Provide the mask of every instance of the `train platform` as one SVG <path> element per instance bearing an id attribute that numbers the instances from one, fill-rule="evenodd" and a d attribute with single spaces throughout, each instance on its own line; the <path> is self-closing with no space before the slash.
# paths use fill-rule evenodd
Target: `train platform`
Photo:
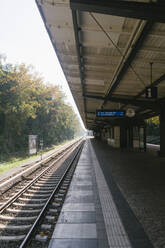
<path id="1" fill-rule="evenodd" d="M 127 170 L 124 169 L 128 167 L 127 163 L 122 165 L 122 155 L 126 156 L 125 153 L 111 148 L 106 144 L 92 140 L 87 140 L 85 144 L 77 166 L 71 183 L 55 229 L 53 233 L 52 238 L 49 244 L 49 248 L 78 248 L 108 248 L 152 248 L 154 247 L 147 234 L 146 231 L 135 214 L 132 206 L 130 207 L 125 191 L 126 185 L 122 185 L 124 189 L 121 189 L 120 181 L 125 180 L 125 184 L 127 184 Z M 116 180 L 116 171 L 120 171 L 119 184 Z M 139 154 L 131 153 L 135 159 Z M 117 161 L 112 159 L 114 158 L 118 160 L 118 166 L 114 163 Z M 143 157 L 142 160 L 144 160 L 144 154 L 140 153 Z M 129 165 L 133 167 L 135 166 L 130 164 L 128 160 Z M 123 167 L 119 169 L 120 165 Z"/>

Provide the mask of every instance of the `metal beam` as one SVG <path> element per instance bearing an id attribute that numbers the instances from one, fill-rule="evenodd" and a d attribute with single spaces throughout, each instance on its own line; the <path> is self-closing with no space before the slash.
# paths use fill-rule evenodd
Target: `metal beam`
<path id="1" fill-rule="evenodd" d="M 157 106 L 155 102 L 148 100 L 149 101 L 145 100 L 137 100 L 117 98 L 115 97 L 113 98 L 111 98 L 110 101 L 114 102 L 118 102 L 123 103 L 129 105 L 137 106 L 138 107 L 142 107 L 148 109 L 157 110 L 158 107 Z"/>
<path id="2" fill-rule="evenodd" d="M 147 86 L 149 87 L 153 87 L 158 85 L 163 81 L 165 80 L 165 74 L 162 75 L 152 83 L 149 85 Z M 146 91 L 145 87 L 144 90 L 140 91 L 134 98 L 133 96 L 133 100 L 134 100 L 143 95 L 144 93 L 145 95 L 145 89 Z M 160 104 L 165 101 L 162 101 L 162 99 L 160 99 L 156 102 L 158 103 L 158 107 L 160 108 Z M 123 108 L 128 105 L 126 104 L 125 104 L 121 107 Z M 143 107 L 142 110 L 144 109 Z"/>
<path id="3" fill-rule="evenodd" d="M 80 77 L 82 88 L 83 96 L 85 93 L 85 87 L 84 83 L 83 79 L 84 81 L 84 76 L 82 70 L 81 54 L 80 53 L 80 45 L 78 32 L 80 31 L 78 31 L 77 16 L 76 11 L 73 10 L 72 12 L 72 16 L 74 28 L 74 32 L 75 36 L 76 46 L 78 61 L 80 76 Z M 85 118 L 87 117 L 86 112 L 87 111 L 86 108 L 86 101 L 84 97 L 83 98 L 84 104 Z"/>
<path id="4" fill-rule="evenodd" d="M 140 35 L 132 49 L 132 50 L 124 64 L 122 68 L 118 74 L 114 82 L 107 95 L 104 104 L 112 95 L 112 94 L 114 91 L 118 86 L 122 78 L 128 69 L 132 62 L 135 58 L 139 50 L 142 46 L 146 37 L 153 26 L 153 22 L 151 21 L 149 22 L 147 22 L 144 27 L 143 30 Z"/>
<path id="5" fill-rule="evenodd" d="M 142 114 L 138 114 L 135 118 L 134 116 L 134 120 L 142 119 L 143 120 L 151 118 L 155 116 L 158 116 L 160 112 L 158 112 L 156 113 L 151 111 L 151 112 L 146 113 Z"/>
<path id="6" fill-rule="evenodd" d="M 103 1 L 97 0 L 70 0 L 70 6 L 72 10 L 76 10 L 83 11 L 92 12 L 111 15 L 125 17 L 154 21 L 157 22 L 161 22 L 165 23 L 165 3 L 161 2 L 162 3 L 154 2 L 145 3 L 143 2 L 139 2 L 116 0 L 101 0 Z"/>
<path id="7" fill-rule="evenodd" d="M 158 110 L 159 107 L 155 101 L 149 100 L 139 100 L 123 98 L 115 97 L 111 97 L 108 101 L 119 103 L 122 103 L 126 105 L 131 105 L 139 107 L 143 107 L 143 109 L 145 108 L 147 109 Z M 89 95 L 85 95 L 86 98 L 88 98 L 100 100 L 104 100 L 106 98 L 99 96 Z"/>
<path id="8" fill-rule="evenodd" d="M 85 113 L 90 114 L 96 114 L 96 112 L 90 112 L 88 111 Z"/>
<path id="9" fill-rule="evenodd" d="M 165 74 L 162 75 L 152 83 L 149 85 L 147 86 L 149 87 L 153 87 L 158 85 L 163 81 L 165 80 Z M 145 90 L 147 89 L 145 89 L 143 90 L 137 94 L 134 98 L 135 99 L 139 97 L 144 94 L 145 94 Z"/>
<path id="10" fill-rule="evenodd" d="M 90 98 L 100 100 L 104 100 L 105 98 L 101 96 L 91 95 L 87 95 L 87 94 L 83 96 L 86 98 Z"/>

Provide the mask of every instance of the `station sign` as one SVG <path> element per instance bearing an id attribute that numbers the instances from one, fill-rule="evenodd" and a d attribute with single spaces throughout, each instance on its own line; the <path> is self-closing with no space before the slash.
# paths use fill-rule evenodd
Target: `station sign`
<path id="1" fill-rule="evenodd" d="M 107 109 L 102 110 L 100 109 L 101 110 L 96 110 L 96 117 L 125 117 L 125 110 L 121 110 Z"/>
<path id="2" fill-rule="evenodd" d="M 37 135 L 29 135 L 29 155 L 36 154 L 37 152 Z"/>
<path id="3" fill-rule="evenodd" d="M 40 146 L 43 147 L 43 139 L 40 139 Z"/>

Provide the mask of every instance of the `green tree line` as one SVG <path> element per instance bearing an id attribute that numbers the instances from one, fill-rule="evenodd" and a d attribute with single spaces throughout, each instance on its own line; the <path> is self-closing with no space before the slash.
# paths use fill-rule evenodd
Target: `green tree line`
<path id="1" fill-rule="evenodd" d="M 73 108 L 64 102 L 65 97 L 58 86 L 44 83 L 43 79 L 37 74 L 32 71 L 31 67 L 28 67 L 23 64 L 17 65 L 4 64 L 0 63 L 0 153 L 6 153 L 6 154 L 28 149 L 28 135 L 38 135 L 38 139 L 43 138 L 45 146 L 50 146 L 56 144 L 65 140 L 72 139 L 80 129 L 80 123 L 72 109 Z"/>
<path id="2" fill-rule="evenodd" d="M 157 117 L 153 117 L 149 119 L 146 121 L 147 127 L 147 135 L 152 136 L 154 136 L 159 137 L 160 135 L 160 127 L 159 116 L 155 116 Z"/>

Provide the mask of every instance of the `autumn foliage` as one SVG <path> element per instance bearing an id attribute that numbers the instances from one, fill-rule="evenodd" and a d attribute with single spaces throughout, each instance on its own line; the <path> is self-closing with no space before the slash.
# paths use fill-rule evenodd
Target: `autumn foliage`
<path id="1" fill-rule="evenodd" d="M 146 119 L 147 135 L 147 142 L 150 143 L 156 144 L 160 144 L 160 125 L 159 116 L 156 116 L 151 118 L 147 120 Z"/>
<path id="2" fill-rule="evenodd" d="M 77 118 L 72 109 L 72 107 L 67 105 L 64 100 L 65 96 L 60 90 L 58 86 L 47 84 L 44 83 L 42 78 L 32 71 L 30 67 L 28 67 L 23 64 L 15 66 L 1 63 L 0 66 L 0 153 L 4 152 L 6 153 L 18 151 L 23 149 L 27 149 L 28 135 L 31 134 L 38 135 L 39 139 L 43 138 L 45 147 L 58 143 L 67 139 L 73 139 L 79 125 Z"/>

